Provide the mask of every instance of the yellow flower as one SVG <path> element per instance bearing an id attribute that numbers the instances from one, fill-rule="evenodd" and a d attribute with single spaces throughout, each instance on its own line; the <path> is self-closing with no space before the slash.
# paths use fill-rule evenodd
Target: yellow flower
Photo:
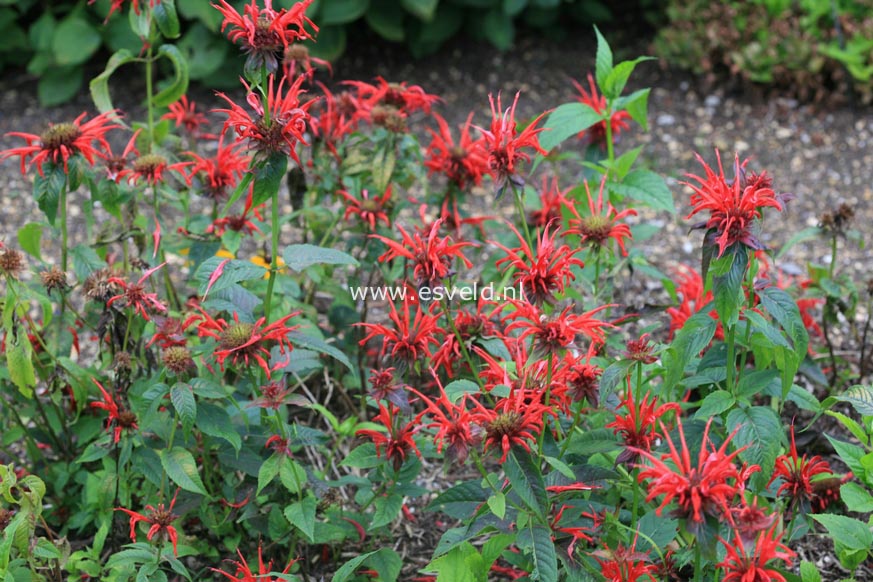
<path id="1" fill-rule="evenodd" d="M 256 255 L 249 260 L 254 264 L 260 266 L 266 269 L 267 271 L 264 277 L 265 279 L 269 279 L 270 275 L 270 263 L 265 260 L 265 258 L 259 255 Z M 285 264 L 282 258 L 278 256 L 277 265 L 280 270 Z"/>

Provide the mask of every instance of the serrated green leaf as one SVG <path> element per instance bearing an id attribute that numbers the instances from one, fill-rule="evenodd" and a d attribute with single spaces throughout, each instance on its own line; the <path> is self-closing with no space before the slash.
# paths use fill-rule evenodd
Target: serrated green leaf
<path id="1" fill-rule="evenodd" d="M 196 462 L 192 454 L 188 451 L 180 447 L 176 446 L 169 450 L 163 450 L 159 452 L 162 466 L 168 477 L 175 483 L 184 490 L 203 495 L 208 497 L 208 493 L 205 488 L 198 471 Z"/>
<path id="2" fill-rule="evenodd" d="M 836 400 L 851 404 L 856 411 L 863 416 L 873 416 L 873 386 L 866 386 L 860 385 L 853 385 L 840 395 L 835 396 Z"/>
<path id="3" fill-rule="evenodd" d="M 371 528 L 378 528 L 390 524 L 396 518 L 400 511 L 403 504 L 403 496 L 398 494 L 389 494 L 391 495 L 377 497 L 374 503 L 375 510 L 370 525 Z"/>
<path id="4" fill-rule="evenodd" d="M 362 554 L 357 556 L 348 561 L 339 568 L 331 579 L 331 582 L 347 582 L 357 569 L 371 556 L 377 552 L 375 551 Z"/>
<path id="5" fill-rule="evenodd" d="M 844 549 L 868 551 L 873 545 L 873 534 L 865 523 L 849 517 L 833 514 L 819 514 L 811 516 L 826 528 L 834 542 L 838 553 L 841 545 Z"/>
<path id="6" fill-rule="evenodd" d="M 310 542 L 314 542 L 316 519 L 317 500 L 314 497 L 308 496 L 301 500 L 289 506 L 285 509 L 284 514 L 289 523 L 301 531 Z"/>
<path id="7" fill-rule="evenodd" d="M 734 409 L 728 415 L 726 423 L 729 431 L 737 431 L 732 442 L 737 447 L 747 447 L 740 455 L 741 459 L 750 463 L 760 465 L 761 471 L 755 477 L 770 476 L 772 472 L 783 441 L 782 423 L 779 417 L 771 408 L 757 406 L 755 407 Z"/>
<path id="8" fill-rule="evenodd" d="M 258 485 L 257 494 L 260 494 L 262 490 L 270 484 L 279 474 L 282 465 L 286 459 L 282 454 L 274 453 L 262 463 L 258 473 Z"/>
<path id="9" fill-rule="evenodd" d="M 544 125 L 545 130 L 539 136 L 539 143 L 544 150 L 549 151 L 570 137 L 577 134 L 602 121 L 602 115 L 586 104 L 580 103 L 566 103 L 559 106 L 549 114 Z"/>
<path id="10" fill-rule="evenodd" d="M 197 404 L 191 386 L 182 382 L 174 384 L 170 391 L 171 402 L 179 416 L 186 431 L 189 431 L 194 424 L 197 417 Z"/>
<path id="11" fill-rule="evenodd" d="M 731 408 L 737 401 L 730 392 L 723 390 L 718 390 L 707 395 L 704 399 L 694 418 L 705 420 L 716 415 L 718 415 Z"/>
<path id="12" fill-rule="evenodd" d="M 557 555 L 554 544 L 551 537 L 551 531 L 549 528 L 539 524 L 531 525 L 531 534 L 533 541 L 533 560 L 535 568 L 531 578 L 540 582 L 558 582 L 558 572 Z"/>
<path id="13" fill-rule="evenodd" d="M 211 257 L 203 262 L 197 270 L 194 276 L 195 280 L 201 281 L 198 292 L 201 296 L 209 289 L 209 294 L 213 296 L 221 290 L 232 287 L 234 284 L 246 281 L 259 280 L 263 279 L 266 272 L 264 268 L 251 262 L 233 259 L 229 261 L 220 257 Z M 210 284 L 210 280 L 220 266 L 222 270 L 220 276 Z"/>
<path id="14" fill-rule="evenodd" d="M 464 379 L 455 380 L 447 384 L 444 388 L 446 395 L 451 403 L 456 403 L 466 394 L 476 394 L 480 392 L 480 387 L 474 382 Z"/>
<path id="15" fill-rule="evenodd" d="M 266 202 L 276 195 L 287 172 L 288 156 L 282 153 L 274 153 L 260 166 L 255 170 L 254 177 L 254 187 L 252 195 L 252 206 L 256 207 Z"/>
<path id="16" fill-rule="evenodd" d="M 349 254 L 330 248 L 320 247 L 308 244 L 294 244 L 286 247 L 283 252 L 283 259 L 288 267 L 295 271 L 300 272 L 311 266 L 321 264 L 358 266 L 359 264 L 357 260 Z"/>
<path id="17" fill-rule="evenodd" d="M 539 466 L 530 453 L 521 447 L 514 446 L 507 458 L 504 468 L 506 475 L 509 480 L 514 492 L 519 495 L 523 502 L 540 517 L 544 518 L 548 505 L 548 499 L 542 474 Z"/>
<path id="18" fill-rule="evenodd" d="M 596 25 L 594 28 L 597 40 L 597 45 L 595 61 L 595 73 L 597 84 L 602 90 L 607 78 L 613 69 L 613 57 L 612 52 L 606 40 L 602 35 Z"/>
<path id="19" fill-rule="evenodd" d="M 17 235 L 18 242 L 21 248 L 36 259 L 41 260 L 41 251 L 40 247 L 43 228 L 42 224 L 32 222 L 23 226 L 18 230 Z"/>
<path id="20" fill-rule="evenodd" d="M 488 497 L 487 503 L 492 512 L 496 516 L 500 519 L 504 519 L 506 510 L 506 500 L 505 495 L 501 492 L 497 492 Z"/>
<path id="21" fill-rule="evenodd" d="M 608 182 L 607 187 L 610 191 L 630 198 L 640 202 L 655 210 L 664 210 L 674 214 L 676 211 L 672 193 L 665 183 L 663 176 L 647 170 L 634 170 L 625 176 L 621 182 Z"/>
<path id="22" fill-rule="evenodd" d="M 57 166 L 53 164 L 44 165 L 44 170 L 43 175 L 38 174 L 34 177 L 33 186 L 33 197 L 37 202 L 40 209 L 46 216 L 48 221 L 51 225 L 55 225 L 57 215 L 62 191 L 66 186 L 67 182 L 67 178 L 62 166 Z"/>

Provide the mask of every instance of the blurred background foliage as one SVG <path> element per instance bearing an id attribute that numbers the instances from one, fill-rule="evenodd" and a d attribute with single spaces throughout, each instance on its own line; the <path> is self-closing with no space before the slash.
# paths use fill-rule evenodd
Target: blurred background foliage
<path id="1" fill-rule="evenodd" d="M 655 54 L 672 64 L 715 79 L 730 77 L 746 82 L 776 86 L 804 100 L 819 99 L 836 92 L 856 91 L 866 103 L 873 99 L 873 0 L 326 0 L 315 0 L 308 13 L 321 28 L 317 44 L 310 48 L 315 55 L 333 61 L 356 42 L 364 42 L 373 34 L 406 48 L 412 57 L 420 58 L 433 53 L 459 34 L 485 41 L 504 51 L 510 49 L 519 33 L 558 42 L 591 24 L 622 30 L 650 31 Z M 123 48 L 139 53 L 142 42 L 129 30 L 127 8 L 104 24 L 110 0 L 98 0 L 91 5 L 85 0 L 0 0 L 0 72 L 6 75 L 22 70 L 38 79 L 38 94 L 42 106 L 62 103 L 84 88 L 89 61 L 97 72 L 108 54 Z M 237 50 L 220 36 L 221 17 L 208 0 L 174 0 L 183 25 L 177 44 L 188 59 L 191 79 L 216 88 L 235 87 L 243 62 Z M 289 7 L 296 0 L 274 0 L 274 7 Z M 246 2 L 238 0 L 230 2 L 240 9 Z"/>

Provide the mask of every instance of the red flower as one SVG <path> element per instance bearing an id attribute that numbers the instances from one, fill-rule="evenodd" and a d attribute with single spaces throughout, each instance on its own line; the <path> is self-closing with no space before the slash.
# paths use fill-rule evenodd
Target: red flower
<path id="1" fill-rule="evenodd" d="M 718 257 L 722 256 L 727 247 L 739 243 L 756 250 L 763 249 L 763 245 L 757 238 L 752 228 L 755 221 L 761 218 L 761 208 L 772 207 L 782 211 L 786 196 L 777 196 L 771 186 L 771 180 L 766 173 L 758 174 L 745 174 L 746 160 L 740 163 L 738 155 L 735 156 L 734 173 L 734 180 L 729 183 L 726 178 L 718 150 L 715 151 L 718 161 L 718 174 L 697 154 L 697 159 L 704 168 L 705 178 L 687 173 L 688 178 L 698 183 L 685 182 L 694 192 L 691 198 L 692 209 L 686 218 L 687 219 L 707 209 L 710 213 L 709 220 L 694 227 L 711 229 L 715 244 L 719 247 Z M 710 243 L 708 234 L 706 244 Z"/>
<path id="2" fill-rule="evenodd" d="M 442 453 L 443 448 L 447 443 L 446 460 L 450 463 L 464 464 L 470 450 L 482 441 L 481 428 L 474 424 L 473 414 L 465 407 L 469 395 L 464 395 L 458 403 L 452 403 L 448 397 L 441 383 L 437 380 L 439 392 L 439 397 L 435 402 L 414 388 L 409 389 L 422 399 L 427 406 L 425 413 L 432 417 L 432 422 L 426 425 L 429 428 L 438 428 L 434 438 L 438 453 Z"/>
<path id="3" fill-rule="evenodd" d="M 569 361 L 569 365 L 565 366 L 567 370 L 566 383 L 568 387 L 568 394 L 573 401 L 577 401 L 586 400 L 591 407 L 597 407 L 599 400 L 599 379 L 603 372 L 603 370 L 597 366 L 591 364 L 587 361 L 583 362 L 581 357 L 576 357 L 568 353 L 565 357 L 565 362 Z"/>
<path id="4" fill-rule="evenodd" d="M 439 345 L 436 335 L 443 332 L 437 324 L 437 317 L 429 314 L 423 309 L 417 309 L 414 318 L 410 319 L 410 303 L 408 299 L 403 299 L 403 313 L 401 317 L 393 303 L 391 303 L 389 317 L 394 326 L 390 328 L 381 324 L 365 323 L 356 324 L 368 329 L 369 333 L 360 341 L 360 345 L 364 345 L 370 340 L 377 337 L 382 337 L 381 357 L 390 352 L 391 357 L 399 362 L 406 364 L 412 364 L 424 356 L 431 357 L 431 345 Z"/>
<path id="5" fill-rule="evenodd" d="M 360 81 L 345 81 L 344 84 L 352 86 L 356 88 L 361 105 L 359 115 L 366 115 L 379 105 L 385 105 L 397 108 L 405 115 L 418 111 L 429 113 L 432 105 L 441 99 L 437 96 L 426 93 L 421 87 L 416 85 L 408 86 L 405 82 L 397 83 L 390 83 L 380 76 L 375 79 L 375 85 Z"/>
<path id="6" fill-rule="evenodd" d="M 243 234 L 252 235 L 256 232 L 261 233 L 259 228 L 249 217 L 251 212 L 258 220 L 264 220 L 259 208 L 253 208 L 253 202 L 254 182 L 249 189 L 243 214 L 237 215 L 232 215 L 216 219 L 206 228 L 206 232 L 215 234 L 215 236 L 220 237 L 229 229 Z"/>
<path id="7" fill-rule="evenodd" d="M 169 112 L 160 118 L 165 119 L 173 120 L 177 128 L 183 127 L 186 132 L 193 136 L 200 136 L 200 127 L 208 123 L 206 116 L 196 110 L 196 103 L 188 100 L 187 95 L 183 95 L 180 100 L 168 105 Z"/>
<path id="8" fill-rule="evenodd" d="M 123 429 L 137 429 L 136 418 L 135 414 L 128 410 L 123 409 L 116 403 L 114 399 L 98 381 L 92 378 L 93 382 L 97 385 L 103 397 L 103 402 L 92 402 L 90 407 L 106 410 L 109 415 L 107 419 L 106 430 L 113 429 L 113 442 L 118 444 Z"/>
<path id="9" fill-rule="evenodd" d="M 369 235 L 385 243 L 390 248 L 378 258 L 380 262 L 402 257 L 414 262 L 414 273 L 418 286 L 436 286 L 444 279 L 453 275 L 452 262 L 454 258 L 460 259 L 468 269 L 473 265 L 461 252 L 462 247 L 473 245 L 469 242 L 452 243 L 450 237 L 439 238 L 438 233 L 443 220 L 438 219 L 431 226 L 426 238 L 422 238 L 422 233 L 417 232 L 412 236 L 401 227 L 397 226 L 402 236 L 402 244 L 380 235 Z"/>
<path id="10" fill-rule="evenodd" d="M 115 11 L 121 10 L 126 0 L 111 0 L 110 8 L 106 18 L 107 22 Z M 138 16 L 141 12 L 140 6 L 139 4 L 140 0 L 131 0 L 131 5 L 134 11 Z M 160 3 L 160 0 L 149 0 L 149 5 L 151 8 Z M 89 5 L 94 3 L 98 0 L 89 0 Z"/>
<path id="11" fill-rule="evenodd" d="M 487 158 L 483 145 L 484 141 L 481 137 L 474 140 L 470 134 L 471 124 L 473 113 L 469 115 L 461 130 L 457 144 L 455 143 L 448 125 L 444 118 L 435 113 L 433 116 L 436 120 L 439 127 L 439 133 L 428 127 L 432 139 L 426 150 L 425 166 L 429 171 L 429 175 L 440 173 L 445 175 L 451 184 L 455 185 L 458 190 L 464 190 L 470 185 L 480 185 L 484 173 L 488 171 Z"/>
<path id="12" fill-rule="evenodd" d="M 802 512 L 809 512 L 811 504 L 815 497 L 813 478 L 818 475 L 827 474 L 833 474 L 829 463 L 817 455 L 810 457 L 806 455 L 798 456 L 796 445 L 793 424 L 790 428 L 790 454 L 777 456 L 773 475 L 768 483 L 768 487 L 780 477 L 783 481 L 777 492 L 777 496 L 783 496 L 788 498 L 791 507 Z"/>
<path id="13" fill-rule="evenodd" d="M 572 509 L 575 513 L 576 508 L 570 505 L 562 505 L 555 514 L 550 523 L 551 530 L 555 533 L 562 533 L 570 536 L 570 542 L 567 548 L 568 557 L 573 557 L 574 549 L 580 539 L 586 542 L 593 543 L 594 539 L 591 535 L 599 524 L 596 519 L 593 526 L 583 525 L 571 525 L 573 521 L 569 524 L 561 524 L 564 514 L 567 509 Z M 589 490 L 594 488 L 580 483 L 579 483 L 571 486 L 553 486 L 547 487 L 547 490 L 559 493 L 570 490 Z M 590 514 L 582 512 L 580 517 L 588 517 Z"/>
<path id="14" fill-rule="evenodd" d="M 157 341 L 162 349 L 177 346 L 185 346 L 187 342 L 185 335 L 185 331 L 192 321 L 188 319 L 184 322 L 172 317 L 154 316 L 154 320 L 156 327 L 155 334 L 145 346 L 149 347 Z"/>
<path id="15" fill-rule="evenodd" d="M 453 314 L 454 325 L 462 341 L 469 346 L 477 339 L 500 335 L 497 324 L 492 319 L 501 308 L 480 299 L 475 312 L 461 308 Z M 433 356 L 433 366 L 438 369 L 442 367 L 450 379 L 453 377 L 456 363 L 461 362 L 463 358 L 463 351 L 456 334 L 448 332 L 442 344 Z M 486 308 L 491 308 L 490 314 L 485 312 Z"/>
<path id="16" fill-rule="evenodd" d="M 68 173 L 68 161 L 72 156 L 81 155 L 93 167 L 96 157 L 105 157 L 110 148 L 106 138 L 107 131 L 121 127 L 113 122 L 118 113 L 113 111 L 98 115 L 89 121 L 82 122 L 87 113 L 82 114 L 71 123 L 52 125 L 40 135 L 18 132 L 9 132 L 7 136 L 19 137 L 25 140 L 26 145 L 0 152 L 0 161 L 18 155 L 21 163 L 21 173 L 26 174 L 26 167 L 36 166 L 40 176 L 43 176 L 43 163 L 49 161 L 55 165 L 63 164 L 64 172 Z"/>
<path id="17" fill-rule="evenodd" d="M 294 41 L 314 38 L 305 28 L 306 24 L 317 32 L 318 28 L 310 19 L 305 16 L 305 12 L 313 0 L 303 0 L 295 3 L 292 8 L 275 11 L 272 7 L 272 0 L 264 0 L 265 7 L 262 9 L 257 6 L 257 0 L 253 0 L 244 7 L 243 15 L 239 13 L 225 0 L 218 0 L 219 4 L 212 4 L 224 17 L 221 29 L 222 33 L 229 28 L 228 39 L 240 45 L 247 58 L 245 65 L 246 73 L 255 73 L 265 67 L 270 74 L 277 72 L 279 65 L 279 59 Z"/>
<path id="18" fill-rule="evenodd" d="M 506 333 L 516 329 L 522 330 L 519 339 L 532 338 L 534 350 L 541 353 L 553 354 L 575 345 L 576 336 L 584 335 L 594 342 L 601 343 L 605 342 L 604 327 L 614 327 L 610 324 L 594 318 L 593 315 L 612 306 L 605 305 L 581 314 L 571 313 L 572 306 L 567 307 L 558 314 L 546 315 L 534 305 L 525 302 L 511 301 L 518 309 L 507 317 L 515 320 L 506 327 Z"/>
<path id="19" fill-rule="evenodd" d="M 331 75 L 332 73 L 332 68 L 330 63 L 326 60 L 312 56 L 307 46 L 301 43 L 290 44 L 284 51 L 283 56 L 283 67 L 284 75 L 288 78 L 295 78 L 298 74 L 298 68 L 301 69 L 300 75 L 309 77 L 311 79 L 314 75 L 314 69 L 313 64 L 326 68 Z"/>
<path id="20" fill-rule="evenodd" d="M 336 147 L 342 140 L 356 129 L 358 122 L 357 113 L 360 107 L 356 98 L 349 91 L 344 91 L 338 95 L 334 95 L 324 84 L 319 82 L 318 85 L 324 97 L 320 100 L 322 104 L 319 115 L 312 115 L 310 123 L 312 132 L 315 137 L 321 141 L 339 162 L 343 161 Z"/>
<path id="21" fill-rule="evenodd" d="M 654 352 L 654 347 L 650 342 L 648 333 L 645 333 L 637 339 L 628 340 L 626 344 L 626 351 L 624 355 L 626 359 L 644 364 L 651 364 L 657 361 L 658 357 Z"/>
<path id="22" fill-rule="evenodd" d="M 387 227 L 391 226 L 390 214 L 393 203 L 393 185 L 389 184 L 383 194 L 371 198 L 367 189 L 361 190 L 361 197 L 357 198 L 345 190 L 340 190 L 339 194 L 348 202 L 343 218 L 348 221 L 351 216 L 357 216 L 361 223 L 367 226 L 369 231 L 375 232 L 380 221 Z"/>
<path id="23" fill-rule="evenodd" d="M 126 306 L 132 309 L 146 321 L 150 321 L 149 310 L 161 312 L 167 312 L 167 307 L 157 297 L 157 293 L 149 293 L 145 292 L 144 281 L 167 263 L 163 263 L 144 272 L 136 283 L 129 283 L 125 280 L 119 277 L 112 277 L 108 279 L 108 283 L 116 285 L 120 287 L 122 291 L 119 295 L 116 295 L 109 299 L 106 306 L 111 306 L 115 301 L 123 300 Z"/>
<path id="24" fill-rule="evenodd" d="M 159 543 L 169 539 L 173 546 L 174 555 L 178 555 L 177 550 L 177 542 L 178 536 L 177 529 L 171 524 L 179 517 L 172 512 L 178 495 L 178 489 L 167 509 L 162 502 L 156 506 L 145 505 L 145 511 L 149 512 L 149 516 L 124 508 L 115 508 L 116 511 L 121 511 L 130 515 L 130 537 L 132 542 L 136 543 L 136 524 L 141 521 L 150 525 L 146 538 L 150 541 L 157 537 Z"/>
<path id="25" fill-rule="evenodd" d="M 720 512 L 725 513 L 729 511 L 729 502 L 737 492 L 740 474 L 733 460 L 745 447 L 726 455 L 733 434 L 726 439 L 720 448 L 716 449 L 708 437 L 712 419 L 706 425 L 696 466 L 692 465 L 681 422 L 677 422 L 682 449 L 678 451 L 667 431 L 663 428 L 670 451 L 659 459 L 649 452 L 641 449 L 633 450 L 648 460 L 652 466 L 640 466 L 643 470 L 639 475 L 639 482 L 650 479 L 646 501 L 651 501 L 660 495 L 665 496 L 657 510 L 658 516 L 674 498 L 679 506 L 675 514 L 691 522 L 685 526 L 691 531 L 704 520 L 704 514 L 716 515 Z M 668 459 L 672 461 L 673 468 L 664 463 Z"/>
<path id="26" fill-rule="evenodd" d="M 636 551 L 636 538 L 630 548 L 620 545 L 614 550 L 608 548 L 593 552 L 595 558 L 601 567 L 601 574 L 607 582 L 642 582 L 646 580 L 653 582 L 659 582 L 656 577 L 657 567 L 653 564 L 646 563 L 649 559 L 646 553 Z"/>
<path id="27" fill-rule="evenodd" d="M 220 109 L 214 110 L 229 115 L 224 125 L 224 129 L 233 128 L 237 135 L 238 140 L 248 140 L 249 147 L 262 154 L 284 153 L 290 156 L 295 162 L 300 163 L 296 150 L 298 143 L 308 144 L 303 137 L 309 115 L 307 111 L 314 101 L 300 103 L 301 84 L 305 78 L 299 77 L 284 91 L 285 78 L 280 81 L 278 87 L 274 87 L 274 76 L 270 75 L 268 83 L 267 100 L 268 119 L 260 95 L 255 92 L 243 81 L 248 93 L 247 102 L 257 115 L 253 117 L 221 92 L 217 95 L 229 103 L 230 109 Z"/>
<path id="28" fill-rule="evenodd" d="M 267 384 L 260 386 L 260 390 L 261 396 L 250 403 L 248 407 L 255 407 L 267 409 L 278 410 L 281 406 L 285 404 L 292 391 L 287 388 L 284 382 L 273 381 Z"/>
<path id="29" fill-rule="evenodd" d="M 556 416 L 554 410 L 542 403 L 538 394 L 519 389 L 512 389 L 507 397 L 499 399 L 492 409 L 486 408 L 476 400 L 471 400 L 475 408 L 472 414 L 472 420 L 485 429 L 484 447 L 486 452 L 493 448 L 500 449 L 502 453 L 499 463 L 503 463 L 514 444 L 530 452 L 530 448 L 527 441 L 533 441 L 544 428 L 544 415 Z"/>
<path id="30" fill-rule="evenodd" d="M 371 370 L 371 374 L 368 380 L 371 386 L 370 394 L 374 400 L 378 401 L 382 400 L 387 401 L 396 405 L 405 411 L 409 410 L 409 402 L 405 384 L 397 381 L 394 376 L 395 368 L 391 367 L 381 370 Z"/>
<path id="31" fill-rule="evenodd" d="M 680 406 L 676 403 L 667 403 L 657 406 L 657 399 L 647 392 L 638 405 L 634 400 L 634 392 L 629 383 L 625 398 L 621 404 L 625 411 L 624 416 L 615 411 L 615 420 L 604 427 L 612 428 L 615 434 L 621 434 L 625 448 L 616 460 L 616 463 L 635 463 L 639 458 L 639 451 L 650 452 L 655 440 L 662 437 L 657 431 L 656 423 L 661 416 L 670 411 L 681 412 Z"/>
<path id="32" fill-rule="evenodd" d="M 680 269 L 675 272 L 676 292 L 680 297 L 681 302 L 678 307 L 670 307 L 666 309 L 670 319 L 670 335 L 671 339 L 678 330 L 682 328 L 687 319 L 699 311 L 714 299 L 711 291 L 704 292 L 704 283 L 700 274 L 695 270 L 682 264 Z M 718 321 L 715 335 L 715 339 L 724 340 L 722 325 Z M 718 313 L 714 309 L 709 312 L 713 319 L 718 320 Z"/>
<path id="33" fill-rule="evenodd" d="M 568 232 L 579 235 L 582 242 L 597 250 L 605 245 L 611 237 L 616 241 L 621 251 L 622 256 L 627 256 L 627 251 L 625 247 L 625 239 L 632 239 L 630 228 L 627 224 L 619 224 L 618 221 L 628 216 L 636 216 L 637 212 L 633 209 L 626 209 L 618 213 L 609 201 L 604 214 L 603 194 L 606 181 L 606 175 L 601 181 L 597 201 L 593 199 L 586 181 L 585 188 L 588 200 L 589 214 L 583 217 L 577 211 L 575 205 L 568 202 L 566 205 L 573 215 Z"/>
<path id="34" fill-rule="evenodd" d="M 599 93 L 593 76 L 590 72 L 587 77 L 589 90 L 585 89 L 577 80 L 571 81 L 579 93 L 577 101 L 590 107 L 597 113 L 602 115 L 606 113 L 607 99 Z M 590 143 L 596 144 L 606 148 L 607 123 L 604 119 L 578 134 L 579 139 L 587 136 Z M 612 113 L 609 121 L 611 134 L 614 141 L 621 131 L 629 128 L 627 121 L 631 116 L 625 111 L 617 111 Z"/>
<path id="35" fill-rule="evenodd" d="M 190 181 L 184 170 L 193 162 L 181 162 L 170 164 L 167 158 L 159 154 L 151 153 L 140 155 L 135 145 L 139 130 L 130 139 L 121 157 L 112 159 L 114 167 L 110 169 L 110 174 L 114 173 L 116 182 L 126 176 L 129 184 L 136 184 L 142 179 L 153 186 L 164 181 L 163 173 L 168 170 L 177 171 L 186 183 Z M 132 152 L 136 157 L 130 167 L 126 167 L 126 157 Z"/>
<path id="36" fill-rule="evenodd" d="M 779 541 L 783 532 L 776 533 L 778 523 L 774 525 L 767 531 L 759 534 L 753 548 L 746 547 L 739 535 L 736 531 L 733 543 L 720 538 L 727 551 L 726 559 L 717 565 L 724 573 L 723 582 L 785 582 L 785 577 L 778 571 L 766 566 L 773 560 L 783 560 L 789 565 L 795 553 Z"/>
<path id="37" fill-rule="evenodd" d="M 508 227 L 515 233 L 519 241 L 519 246 L 511 250 L 497 242 L 493 243 L 504 251 L 507 255 L 496 262 L 497 267 L 504 263 L 514 270 L 514 281 L 521 286 L 527 300 L 535 304 L 554 303 L 554 292 L 563 292 L 569 282 L 576 279 L 572 271 L 572 266 L 584 267 L 583 261 L 575 256 L 581 249 L 572 250 L 565 244 L 558 245 L 556 241 L 558 232 L 549 232 L 549 224 L 538 234 L 536 252 L 528 245 L 526 240 L 511 223 Z"/>
<path id="38" fill-rule="evenodd" d="M 761 509 L 757 505 L 757 498 L 754 499 L 750 506 L 741 495 L 739 507 L 731 507 L 730 518 L 736 533 L 744 547 L 754 543 L 760 533 L 773 526 L 779 516 L 776 513 L 768 515 Z"/>
<path id="39" fill-rule="evenodd" d="M 485 138 L 485 148 L 488 154 L 489 169 L 498 189 L 499 197 L 507 185 L 508 180 L 519 186 L 524 182 L 517 174 L 517 164 L 521 161 L 530 161 L 530 156 L 524 149 L 531 148 L 544 156 L 548 153 L 540 147 L 537 135 L 545 128 L 535 128 L 545 115 L 545 112 L 538 116 L 522 131 L 518 133 L 515 118 L 515 111 L 520 93 L 516 93 L 513 105 L 504 112 L 502 107 L 499 93 L 496 102 L 490 94 L 489 98 L 492 114 L 492 120 L 490 130 L 479 128 Z"/>
<path id="40" fill-rule="evenodd" d="M 227 560 L 234 565 L 236 569 L 234 575 L 218 569 L 210 568 L 213 572 L 222 575 L 233 582 L 277 582 L 287 579 L 283 576 L 274 577 L 270 575 L 273 571 L 273 563 L 269 562 L 265 564 L 261 545 L 259 543 L 258 550 L 258 574 L 253 573 L 250 566 L 245 559 L 239 549 L 237 551 L 240 561 Z M 288 574 L 292 565 L 297 561 L 296 559 L 289 562 L 280 574 Z"/>
<path id="41" fill-rule="evenodd" d="M 218 139 L 218 146 L 215 154 L 211 157 L 203 157 L 194 152 L 187 152 L 195 161 L 190 170 L 190 176 L 196 187 L 205 197 L 217 201 L 222 201 L 228 198 L 230 192 L 235 188 L 249 164 L 249 158 L 238 151 L 241 144 L 237 142 L 229 146 L 223 145 L 224 134 Z"/>
<path id="42" fill-rule="evenodd" d="M 542 185 L 539 190 L 540 204 L 540 209 L 533 210 L 528 214 L 527 221 L 530 226 L 538 228 L 543 228 L 553 222 L 561 224 L 562 216 L 562 208 L 566 205 L 571 208 L 572 205 L 567 198 L 567 194 L 571 189 L 569 188 L 563 191 L 559 188 L 557 176 L 553 177 L 550 183 L 546 176 L 542 177 Z"/>
<path id="43" fill-rule="evenodd" d="M 264 370 L 267 378 L 271 378 L 271 372 L 283 367 L 288 361 L 279 361 L 271 368 L 268 364 L 271 343 L 275 342 L 283 355 L 292 353 L 293 347 L 287 335 L 299 327 L 286 325 L 289 320 L 300 312 L 293 312 L 270 324 L 265 324 L 265 317 L 260 318 L 255 323 L 240 322 L 237 312 L 233 312 L 233 320 L 232 324 L 221 318 L 214 319 L 200 308 L 203 317 L 198 326 L 198 336 L 203 337 L 211 337 L 219 341 L 214 355 L 222 370 L 224 370 L 225 362 L 229 359 L 235 365 L 245 364 L 247 367 L 252 359 Z"/>
<path id="44" fill-rule="evenodd" d="M 420 414 L 402 426 L 396 419 L 399 412 L 399 408 L 391 404 L 387 407 L 379 403 L 380 413 L 372 420 L 380 423 L 386 428 L 386 432 L 372 429 L 360 429 L 355 434 L 369 438 L 375 443 L 377 455 L 381 457 L 381 452 L 384 447 L 387 459 L 392 461 L 395 472 L 399 470 L 407 458 L 409 451 L 414 451 L 417 456 L 422 457 L 412 436 L 419 428 Z"/>

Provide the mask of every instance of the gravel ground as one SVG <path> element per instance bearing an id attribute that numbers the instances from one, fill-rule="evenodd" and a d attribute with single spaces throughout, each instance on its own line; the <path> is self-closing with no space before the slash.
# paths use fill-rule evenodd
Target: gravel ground
<path id="1" fill-rule="evenodd" d="M 728 92 L 718 87 L 703 87 L 691 77 L 651 62 L 641 64 L 628 89 L 651 86 L 649 134 L 634 128 L 619 146 L 618 152 L 645 143 L 644 164 L 667 177 L 678 204 L 685 207 L 689 192 L 677 182 L 685 172 L 698 172 L 693 156 L 696 151 L 713 163 L 712 148 L 719 147 L 727 158 L 733 150 L 752 158 L 751 169 L 769 171 L 778 191 L 794 193 L 797 197 L 782 216 L 770 213 L 762 240 L 775 248 L 803 228 L 816 225 L 820 214 L 845 202 L 855 207 L 855 226 L 867 239 L 873 232 L 873 111 L 868 108 L 817 109 L 774 94 Z M 572 99 L 574 91 L 569 78 L 583 78 L 593 63 L 592 34 L 559 46 L 521 38 L 515 51 L 502 54 L 487 46 L 466 42 L 421 61 L 411 63 L 403 52 L 376 42 L 359 43 L 335 67 L 336 78 L 368 78 L 377 75 L 421 85 L 445 98 L 439 111 L 451 122 L 461 123 L 471 109 L 476 111 L 476 122 L 485 123 L 488 118 L 488 93 L 500 91 L 509 96 L 520 90 L 519 115 L 532 115 Z M 0 80 L 0 134 L 15 131 L 41 133 L 47 121 L 65 121 L 92 107 L 87 94 L 60 108 L 44 111 L 36 105 L 34 81 L 7 76 Z M 651 259 L 666 273 L 679 262 L 696 264 L 700 233 L 688 234 L 683 209 L 675 216 L 643 212 L 639 220 L 654 221 L 663 227 L 646 249 Z M 5 210 L 0 218 L 0 240 L 13 241 L 18 227 L 40 216 L 26 180 L 20 176 L 15 161 L 0 162 L 0 202 Z M 829 542 L 811 535 L 798 550 L 802 556 L 817 563 L 828 581 L 846 576 L 835 563 Z M 806 262 L 827 264 L 830 250 L 826 241 L 814 241 L 796 246 L 781 264 L 786 270 L 801 272 Z M 873 260 L 867 251 L 848 244 L 839 255 L 839 270 L 850 273 L 859 283 L 869 278 Z M 136 92 L 137 82 L 120 79 L 117 98 L 122 108 Z M 218 103 L 209 91 L 192 88 L 193 98 L 209 108 Z M 622 44 L 639 48 L 618 55 L 624 59 L 647 53 L 646 43 L 633 41 Z M 0 150 L 19 144 L 19 140 L 0 137 Z M 491 206 L 490 199 L 483 195 L 482 207 Z M 74 218 L 79 212 L 74 203 L 70 212 Z"/>

